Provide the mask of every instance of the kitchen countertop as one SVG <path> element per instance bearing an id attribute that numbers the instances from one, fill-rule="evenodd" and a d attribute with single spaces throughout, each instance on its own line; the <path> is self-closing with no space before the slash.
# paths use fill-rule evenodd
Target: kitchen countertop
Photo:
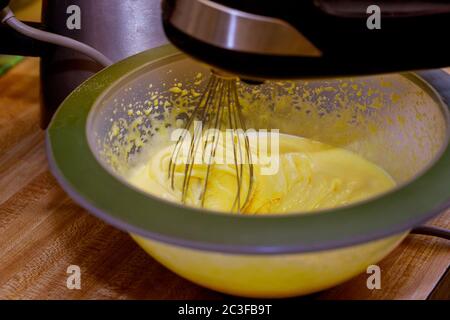
<path id="1" fill-rule="evenodd" d="M 97 219 L 75 204 L 63 191 L 49 172 L 45 154 L 44 133 L 39 127 L 39 82 L 38 59 L 28 58 L 0 78 L 0 299 L 231 299 L 226 296 L 197 286 L 173 274 L 150 257 L 133 242 L 129 236 Z M 411 235 L 392 253 L 380 263 L 382 288 L 378 290 L 369 290 L 366 286 L 367 274 L 363 274 L 335 288 L 301 299 L 450 299 L 449 267 L 450 263 L 450 242 L 439 238 Z M 81 290 L 70 290 L 66 287 L 67 269 L 71 265 L 78 265 L 81 269 Z M 437 226 L 450 228 L 450 209 L 428 223 Z"/>

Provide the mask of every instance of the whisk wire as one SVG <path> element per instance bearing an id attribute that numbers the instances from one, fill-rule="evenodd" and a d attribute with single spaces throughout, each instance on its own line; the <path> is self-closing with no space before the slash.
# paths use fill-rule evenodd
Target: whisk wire
<path id="1" fill-rule="evenodd" d="M 244 166 L 242 159 L 242 150 L 240 140 L 241 139 L 240 135 L 243 136 L 244 143 L 245 147 L 244 148 L 246 155 L 245 163 L 248 164 L 248 184 L 247 195 L 242 206 L 240 206 L 240 192 L 238 193 L 239 197 L 239 210 L 244 209 L 248 203 L 253 190 L 253 184 L 254 174 L 253 161 L 251 153 L 251 148 L 249 140 L 247 133 L 247 130 L 244 118 L 242 114 L 242 108 L 239 102 L 236 81 L 230 84 L 232 88 L 231 88 L 230 92 L 233 94 L 234 98 L 233 102 L 229 105 L 234 106 L 234 110 L 233 114 L 235 118 L 235 124 L 234 128 L 241 128 L 237 130 L 239 145 L 241 164 L 240 181 L 238 182 L 242 185 Z"/>
<path id="2" fill-rule="evenodd" d="M 217 147 L 220 139 L 216 132 L 211 131 L 212 127 L 208 126 L 207 130 L 207 136 L 204 142 L 204 150 L 206 150 L 210 139 L 210 135 L 212 135 L 212 140 L 213 138 L 211 151 L 209 154 L 207 170 L 206 174 L 203 188 L 200 197 L 202 208 L 204 204 L 206 196 L 206 192 L 209 180 L 211 169 L 214 164 L 213 162 L 216 156 Z M 223 87 L 228 84 L 223 82 L 220 83 L 218 104 L 216 104 L 217 110 L 215 110 L 216 117 L 214 123 L 214 129 L 219 129 L 220 131 L 221 125 L 221 120 L 224 108 L 223 107 L 223 100 L 224 96 Z"/>
<path id="3" fill-rule="evenodd" d="M 193 169 L 195 164 L 195 157 L 202 138 L 201 133 L 202 127 L 198 126 L 194 128 L 194 136 L 190 143 L 190 149 L 189 147 L 188 157 L 186 161 L 185 168 L 182 191 L 182 202 L 185 203 L 188 192 Z M 215 95 L 219 82 L 217 79 L 212 78 L 213 83 L 212 87 L 208 93 L 207 97 L 204 104 L 200 103 L 198 108 L 202 108 L 201 119 L 205 119 L 205 118 L 210 116 L 211 110 L 214 104 L 208 102 L 211 100 L 214 102 Z"/>
<path id="4" fill-rule="evenodd" d="M 184 144 L 185 139 L 186 139 L 188 134 L 190 134 L 189 129 L 196 118 L 198 113 L 205 101 L 209 99 L 209 96 L 212 92 L 212 88 L 216 79 L 211 78 L 206 87 L 201 97 L 199 105 L 194 109 L 192 115 L 189 117 L 184 129 L 179 137 L 177 142 L 175 145 L 169 164 L 168 177 L 170 180 L 171 188 L 174 189 L 174 183 L 175 171 L 180 150 L 181 150 Z"/>
<path id="5" fill-rule="evenodd" d="M 232 211 L 237 207 L 239 211 L 241 208 L 240 202 L 241 196 L 242 178 L 243 172 L 242 153 L 240 141 L 240 132 L 236 131 L 236 138 L 235 136 L 235 132 L 232 132 L 232 140 L 231 142 L 233 146 L 233 154 L 235 166 L 236 175 L 237 179 L 237 192 L 236 197 L 232 206 Z M 231 100 L 229 106 L 229 113 L 228 111 L 229 119 L 229 124 L 231 128 L 237 128 L 237 124 L 235 114 L 235 101 Z M 228 93 L 231 99 L 232 94 L 230 91 Z M 236 144 L 235 139 L 238 145 L 236 149 Z M 238 152 L 239 154 L 239 161 L 238 158 Z"/>

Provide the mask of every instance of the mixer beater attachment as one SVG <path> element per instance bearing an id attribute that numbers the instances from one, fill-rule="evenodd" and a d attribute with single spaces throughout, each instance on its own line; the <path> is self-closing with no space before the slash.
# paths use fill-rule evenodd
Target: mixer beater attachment
<path id="1" fill-rule="evenodd" d="M 213 72 L 199 102 L 194 109 L 176 143 L 169 164 L 168 176 L 171 188 L 175 189 L 176 166 L 181 162 L 184 166 L 183 181 L 181 191 L 181 201 L 185 205 L 191 185 L 194 167 L 200 159 L 207 167 L 202 178 L 203 184 L 198 197 L 201 207 L 205 207 L 205 200 L 212 172 L 216 164 L 216 155 L 220 139 L 222 139 L 225 129 L 232 139 L 224 140 L 232 143 L 232 164 L 227 164 L 234 168 L 236 179 L 236 195 L 230 211 L 237 212 L 242 212 L 249 202 L 253 188 L 254 172 L 250 143 L 242 113 L 242 109 L 239 101 L 237 87 L 237 78 L 221 75 Z M 182 158 L 181 153 L 186 153 Z"/>

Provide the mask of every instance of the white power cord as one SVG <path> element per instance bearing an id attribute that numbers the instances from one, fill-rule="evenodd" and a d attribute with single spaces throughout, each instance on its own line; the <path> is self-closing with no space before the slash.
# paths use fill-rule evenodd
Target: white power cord
<path id="1" fill-rule="evenodd" d="M 83 43 L 70 38 L 44 31 L 28 26 L 17 19 L 9 7 L 7 7 L 0 12 L 0 22 L 5 24 L 20 33 L 30 38 L 44 42 L 53 44 L 72 49 L 86 55 L 97 62 L 104 67 L 110 66 L 113 62 L 97 50 Z"/>

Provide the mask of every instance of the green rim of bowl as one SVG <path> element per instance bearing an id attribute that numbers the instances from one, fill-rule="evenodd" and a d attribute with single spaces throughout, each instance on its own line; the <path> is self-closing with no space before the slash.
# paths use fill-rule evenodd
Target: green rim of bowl
<path id="1" fill-rule="evenodd" d="M 415 180 L 403 187 L 372 200 L 352 206 L 303 215 L 263 216 L 251 216 L 209 213 L 197 209 L 184 207 L 154 198 L 131 188 L 109 173 L 96 159 L 90 149 L 86 135 L 86 124 L 89 112 L 96 101 L 110 86 L 127 74 L 163 58 L 179 53 L 172 45 L 166 45 L 134 56 L 105 69 L 81 85 L 64 101 L 55 115 L 47 131 L 47 150 L 51 171 L 68 194 L 77 202 L 95 215 L 122 230 L 165 243 L 202 250 L 247 254 L 278 254 L 324 250 L 359 244 L 404 232 L 424 222 L 448 207 L 450 203 L 450 149 L 446 149 L 432 167 Z M 412 76 L 431 95 L 446 108 L 441 99 L 430 86 L 416 76 Z"/>

